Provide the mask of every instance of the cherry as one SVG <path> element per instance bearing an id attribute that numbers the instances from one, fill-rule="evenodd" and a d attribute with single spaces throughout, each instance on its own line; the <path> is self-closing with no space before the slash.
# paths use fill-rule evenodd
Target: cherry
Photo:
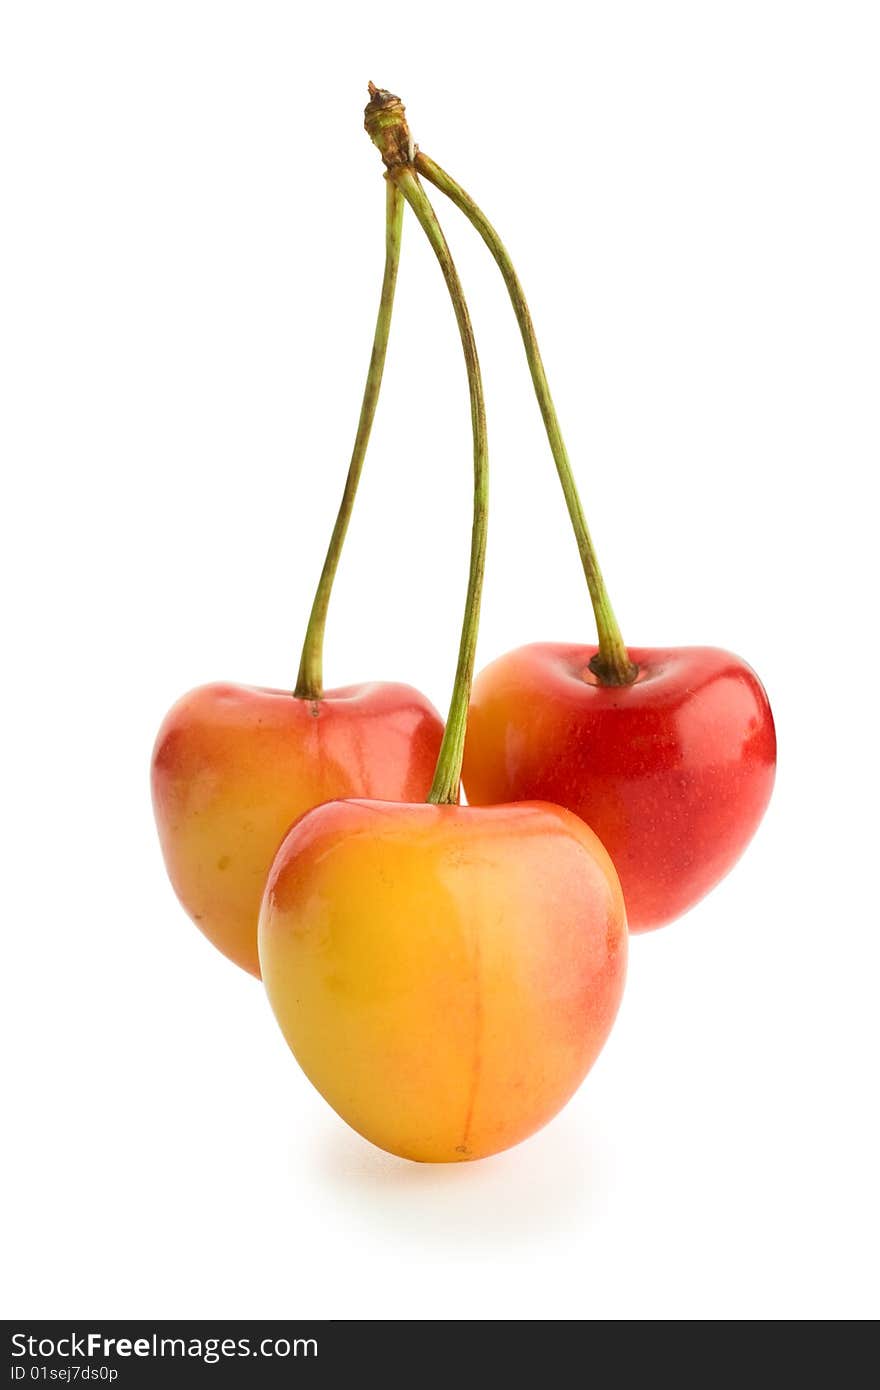
<path id="1" fill-rule="evenodd" d="M 464 781 L 470 803 L 481 805 L 541 797 L 572 809 L 593 828 L 612 857 L 623 888 L 631 930 L 659 927 L 689 909 L 729 871 L 749 842 L 768 804 L 774 780 L 776 743 L 772 716 L 764 689 L 754 672 L 735 655 L 711 648 L 629 649 L 639 673 L 634 684 L 605 686 L 589 670 L 598 648 L 535 643 L 507 654 L 483 669 L 474 684 L 464 762 Z"/>
<path id="2" fill-rule="evenodd" d="M 257 927 L 261 896 L 272 859 L 287 828 L 303 812 L 327 799 L 349 795 L 386 798 L 417 797 L 427 794 L 444 727 L 431 702 L 409 686 L 374 683 L 327 691 L 323 690 L 322 649 L 329 600 L 362 469 L 382 379 L 399 262 L 404 199 L 390 180 L 387 187 L 385 269 L 372 353 L 356 439 L 342 499 L 309 620 L 294 692 L 227 684 L 208 685 L 189 693 L 170 710 L 158 734 L 152 760 L 153 801 L 160 841 L 171 881 L 184 907 L 206 936 L 234 962 L 258 976 Z"/>
<path id="3" fill-rule="evenodd" d="M 754 832 L 770 798 L 775 768 L 775 735 L 768 699 L 755 673 L 735 655 L 704 648 L 627 650 L 612 609 L 576 486 L 522 287 L 500 237 L 475 202 L 441 167 L 420 150 L 414 167 L 453 201 L 484 239 L 504 278 L 525 347 L 528 364 L 583 565 L 599 635 L 598 647 L 539 644 L 514 651 L 494 662 L 476 680 L 464 766 L 464 786 L 472 803 L 539 798 L 558 802 L 586 818 L 612 855 L 623 885 L 630 927 L 636 930 L 663 925 L 693 905 L 731 868 Z"/>
<path id="4" fill-rule="evenodd" d="M 481 598 L 487 523 L 487 442 L 481 378 L 468 311 L 442 231 L 412 165 L 412 147 L 400 99 L 372 87 L 365 123 L 388 169 L 428 236 L 450 289 L 467 365 L 474 439 L 474 506 L 469 584 L 454 689 L 428 805 L 342 799 L 310 811 L 289 831 L 273 863 L 261 909 L 258 949 L 267 993 L 285 1038 L 308 1076 L 333 1107 L 361 1134 L 394 1154 L 427 1161 L 461 1161 L 496 1152 L 530 1135 L 565 1103 L 592 1064 L 613 1023 L 624 981 L 627 940 L 622 894 L 612 862 L 591 829 L 560 807 L 538 804 L 476 808 L 457 805 Z"/>
<path id="5" fill-rule="evenodd" d="M 379 1147 L 412 1160 L 448 1162 L 479 1158 L 509 1147 L 544 1125 L 572 1096 L 600 1051 L 614 1021 L 625 978 L 627 935 L 622 895 L 612 862 L 591 830 L 570 812 L 538 803 L 484 808 L 348 800 L 330 803 L 307 814 L 291 829 L 271 869 L 261 918 L 260 956 L 267 995 L 285 1038 L 307 1076 L 344 1120 Z"/>
<path id="6" fill-rule="evenodd" d="M 442 734 L 442 720 L 426 698 L 410 687 L 385 682 L 325 691 L 319 701 L 293 698 L 289 691 L 216 683 L 189 692 L 169 712 L 158 735 L 152 763 L 153 800 L 160 841 L 171 883 L 184 907 L 211 942 L 239 966 L 258 976 L 257 927 L 261 897 L 272 858 L 288 828 L 304 811 L 346 793 L 393 799 L 423 798 L 429 789 Z"/>

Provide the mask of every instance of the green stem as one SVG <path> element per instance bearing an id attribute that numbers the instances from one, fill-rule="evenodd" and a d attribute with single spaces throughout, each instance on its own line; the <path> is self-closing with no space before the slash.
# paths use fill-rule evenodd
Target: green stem
<path id="1" fill-rule="evenodd" d="M 462 211 L 482 237 L 498 265 L 506 285 L 520 330 L 533 383 L 577 543 L 597 624 L 600 649 L 589 665 L 602 684 L 621 686 L 633 683 L 639 670 L 630 659 L 611 605 L 579 496 L 540 353 L 530 312 L 520 283 L 508 254 L 495 229 L 467 193 L 443 170 L 420 150 L 413 159 L 416 170 L 445 194 Z"/>
<path id="2" fill-rule="evenodd" d="M 421 224 L 440 264 L 455 311 L 467 370 L 472 420 L 474 471 L 474 497 L 469 577 L 456 674 L 447 721 L 428 801 L 437 804 L 458 803 L 461 773 L 478 631 L 486 548 L 488 509 L 488 448 L 482 382 L 476 347 L 469 314 L 458 275 L 442 230 L 429 200 L 410 165 L 402 164 L 390 169 L 389 177 L 395 181 Z"/>
<path id="3" fill-rule="evenodd" d="M 323 645 L 327 613 L 332 589 L 355 500 L 379 396 L 386 356 L 400 255 L 404 201 L 390 177 L 387 181 L 386 223 L 386 256 L 381 295 L 370 361 L 356 436 L 345 486 L 308 622 L 294 695 L 302 699 L 319 700 L 323 693 Z"/>

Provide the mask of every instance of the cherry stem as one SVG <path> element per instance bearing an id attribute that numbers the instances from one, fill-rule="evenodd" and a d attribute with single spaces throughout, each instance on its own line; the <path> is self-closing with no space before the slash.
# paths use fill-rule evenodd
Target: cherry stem
<path id="1" fill-rule="evenodd" d="M 474 471 L 473 516 L 468 585 L 456 673 L 447 721 L 428 801 L 435 804 L 456 804 L 460 797 L 460 782 L 478 632 L 485 562 L 488 513 L 488 449 L 482 380 L 471 322 L 462 287 L 440 224 L 413 168 L 414 148 L 400 97 L 370 83 L 364 125 L 386 164 L 388 178 L 396 183 L 424 230 L 440 264 L 456 315 L 467 371 L 472 420 Z"/>
<path id="2" fill-rule="evenodd" d="M 483 213 L 461 186 L 423 152 L 417 151 L 413 161 L 415 169 L 449 198 L 469 220 L 487 245 L 504 279 L 520 330 L 532 380 L 578 547 L 596 621 L 599 641 L 597 654 L 590 663 L 590 668 L 602 684 L 616 686 L 632 684 L 638 673 L 638 667 L 631 661 L 611 605 L 580 499 L 541 357 L 533 323 L 523 290 L 510 258 L 498 234 Z"/>
<path id="3" fill-rule="evenodd" d="M 355 501 L 380 392 L 389 336 L 400 255 L 404 205 L 404 200 L 391 178 L 387 182 L 386 219 L 386 253 L 383 281 L 371 355 L 355 441 L 343 494 L 312 606 L 304 641 L 294 696 L 310 700 L 320 700 L 323 694 L 323 647 L 327 614 L 334 581 Z"/>
<path id="4" fill-rule="evenodd" d="M 482 380 L 470 317 L 458 275 L 442 230 L 429 200 L 411 167 L 403 164 L 390 171 L 390 177 L 396 182 L 426 234 L 440 264 L 456 315 L 467 370 L 472 422 L 474 474 L 473 513 L 468 585 L 456 673 L 446 725 L 428 801 L 435 804 L 456 804 L 460 797 L 460 782 L 478 633 L 486 550 L 488 511 L 488 446 Z"/>

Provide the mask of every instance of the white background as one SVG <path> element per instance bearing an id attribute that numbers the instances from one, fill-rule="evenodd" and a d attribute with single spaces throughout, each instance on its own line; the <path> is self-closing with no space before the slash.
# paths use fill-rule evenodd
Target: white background
<path id="1" fill-rule="evenodd" d="M 3 1021 L 10 1090 L 4 1160 L 6 1316 L 265 1316 L 625 1319 L 866 1317 L 877 1314 L 877 757 L 878 183 L 878 11 L 869 3 L 447 4 L 441 9 L 274 3 L 11 3 L 0 31 L 3 535 Z M 623 631 L 634 644 L 712 643 L 740 651 L 764 677 L 778 719 L 779 775 L 774 801 L 754 844 L 731 877 L 684 921 L 633 944 L 627 996 L 613 1037 L 580 1094 L 549 1128 L 514 1152 L 471 1166 L 423 1167 L 386 1157 L 348 1131 L 298 1073 L 255 981 L 228 965 L 189 924 L 164 878 L 147 795 L 150 745 L 165 708 L 187 687 L 215 678 L 288 686 L 351 447 L 381 276 L 384 200 L 380 160 L 360 128 L 368 78 L 405 97 L 415 138 L 475 194 L 504 234 L 529 294 L 558 407 Z M 465 582 L 471 462 L 466 389 L 454 321 L 428 246 L 409 217 L 385 390 L 327 634 L 327 680 L 407 679 L 447 705 Z M 488 399 L 493 504 L 480 660 L 527 640 L 594 638 L 586 594 L 505 293 L 484 247 L 451 207 L 441 209 L 475 319 Z"/>

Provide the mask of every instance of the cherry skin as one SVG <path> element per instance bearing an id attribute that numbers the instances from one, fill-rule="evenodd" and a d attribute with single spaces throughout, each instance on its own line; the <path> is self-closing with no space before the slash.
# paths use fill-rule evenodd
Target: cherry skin
<path id="1" fill-rule="evenodd" d="M 211 942 L 242 968 L 258 976 L 257 931 L 260 901 L 273 856 L 292 821 L 317 804 L 336 797 L 355 795 L 394 799 L 420 799 L 428 794 L 443 732 L 442 719 L 427 699 L 410 686 L 387 683 L 363 684 L 325 692 L 320 700 L 300 699 L 280 690 L 219 683 L 200 687 L 185 695 L 168 713 L 157 736 L 152 762 L 153 805 L 162 849 L 171 882 L 183 906 Z"/>
<path id="2" fill-rule="evenodd" d="M 776 744 L 771 708 L 758 677 L 739 657 L 713 648 L 629 649 L 639 671 L 635 684 L 622 687 L 602 686 L 589 669 L 596 647 L 541 643 L 517 649 L 486 667 L 474 682 L 462 777 L 469 802 L 477 805 L 540 798 L 568 807 L 592 826 L 613 859 L 622 884 L 630 930 L 659 928 L 692 907 L 730 870 L 750 840 L 768 804 L 775 776 Z"/>
<path id="3" fill-rule="evenodd" d="M 514 1145 L 546 1123 L 569 1099 L 593 1063 L 611 1029 L 624 985 L 627 939 L 623 900 L 614 867 L 595 835 L 581 820 L 555 805 L 527 804 L 486 808 L 350 800 L 329 803 L 305 815 L 285 837 L 269 876 L 260 919 L 260 960 L 268 997 L 286 1040 L 306 1075 L 334 1109 L 361 1135 L 392 1154 L 419 1161 L 452 1162 L 483 1157 Z"/>

